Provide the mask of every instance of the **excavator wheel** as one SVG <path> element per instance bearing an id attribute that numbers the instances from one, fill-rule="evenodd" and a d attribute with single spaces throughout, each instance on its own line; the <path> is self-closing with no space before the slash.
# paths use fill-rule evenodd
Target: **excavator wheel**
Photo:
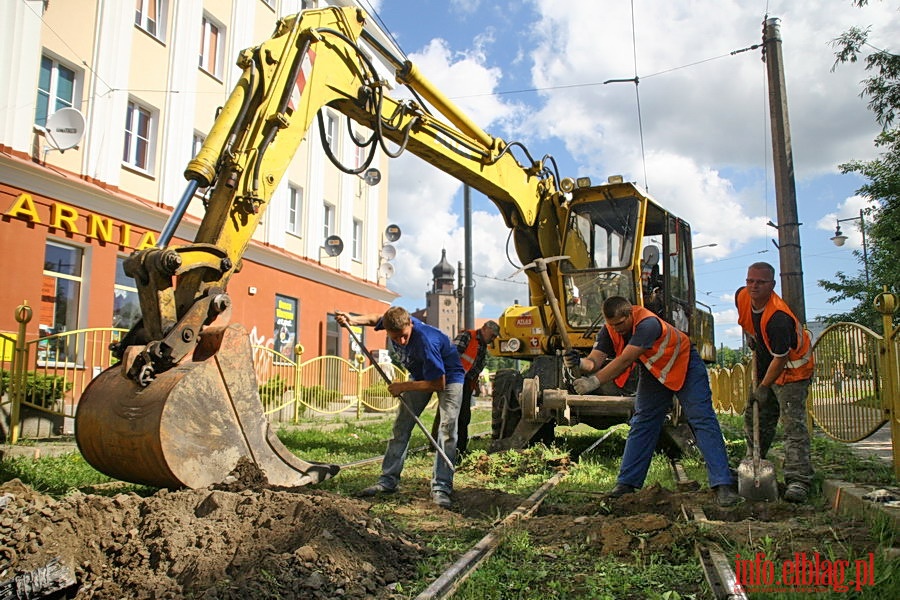
<path id="1" fill-rule="evenodd" d="M 334 476 L 339 466 L 304 461 L 289 452 L 271 429 L 263 413 L 248 334 L 239 324 L 226 327 L 204 331 L 195 352 L 173 368 L 160 374 L 145 388 L 125 376 L 122 363 L 99 374 L 84 391 L 76 413 L 76 441 L 83 456 L 96 469 L 112 477 L 134 483 L 170 488 L 201 488 L 223 481 L 245 457 L 260 468 L 271 486 L 294 487 L 317 483 Z"/>
<path id="2" fill-rule="evenodd" d="M 492 401 L 492 439 L 501 440 L 511 436 L 521 418 L 521 408 L 518 398 L 523 386 L 523 375 L 514 369 L 502 369 L 497 371 L 494 377 Z"/>

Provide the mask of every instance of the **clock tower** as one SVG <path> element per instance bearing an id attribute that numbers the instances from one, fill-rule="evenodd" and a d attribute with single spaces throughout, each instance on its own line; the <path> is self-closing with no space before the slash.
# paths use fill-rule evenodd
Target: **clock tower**
<path id="1" fill-rule="evenodd" d="M 431 290 L 426 293 L 426 323 L 439 329 L 453 339 L 458 332 L 459 316 L 459 300 L 457 292 L 454 287 L 455 281 L 455 270 L 446 257 L 446 249 L 442 249 L 441 261 L 432 269 L 433 283 Z"/>

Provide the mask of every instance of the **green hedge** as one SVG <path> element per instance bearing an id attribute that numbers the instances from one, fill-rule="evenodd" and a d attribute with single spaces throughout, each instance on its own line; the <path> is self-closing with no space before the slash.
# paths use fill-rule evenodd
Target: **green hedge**
<path id="1" fill-rule="evenodd" d="M 72 383 L 66 380 L 64 376 L 48 375 L 37 372 L 28 372 L 26 375 L 24 400 L 34 405 L 49 409 L 55 408 L 56 401 L 63 398 L 66 392 L 72 389 Z M 0 370 L 0 395 L 4 394 L 9 390 L 10 380 L 10 371 Z"/>

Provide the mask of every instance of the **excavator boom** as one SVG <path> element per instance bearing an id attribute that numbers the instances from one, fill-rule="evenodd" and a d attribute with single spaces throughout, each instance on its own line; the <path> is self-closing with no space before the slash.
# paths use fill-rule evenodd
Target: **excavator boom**
<path id="1" fill-rule="evenodd" d="M 366 16 L 360 9 L 332 8 L 306 11 L 279 21 L 273 36 L 258 46 L 241 52 L 237 62 L 244 72 L 218 116 L 202 148 L 185 169 L 188 187 L 161 233 L 158 247 L 134 253 L 125 263 L 126 273 L 135 279 L 143 318 L 115 349 L 122 362 L 99 375 L 84 392 L 76 416 L 76 439 L 85 458 L 98 469 L 119 479 L 165 487 L 201 487 L 224 478 L 244 456 L 263 468 L 271 484 L 291 486 L 318 482 L 337 473 L 337 466 L 305 462 L 291 455 L 272 434 L 264 418 L 253 369 L 252 351 L 242 326 L 230 323 L 230 299 L 225 291 L 276 188 L 320 110 L 327 105 L 373 130 L 372 139 L 392 156 L 388 142 L 452 174 L 493 199 L 510 228 L 529 228 L 537 222 L 541 203 L 555 191 L 553 179 L 538 162 L 521 166 L 505 142 L 480 130 L 409 63 L 389 54 L 364 28 Z M 385 93 L 386 84 L 359 46 L 363 37 L 397 69 L 396 77 L 441 113 L 433 115 L 424 102 L 394 100 Z M 179 246 L 168 245 L 197 188 L 211 187 L 205 214 L 193 244 Z"/>
<path id="2" fill-rule="evenodd" d="M 81 451 L 92 465 L 113 477 L 160 486 L 201 487 L 224 478 L 244 456 L 261 466 L 271 483 L 287 486 L 315 483 L 336 474 L 338 467 L 299 460 L 282 447 L 263 417 L 247 334 L 240 325 L 230 323 L 230 301 L 226 290 L 283 175 L 306 135 L 326 105 L 373 131 L 365 164 L 345 172 L 358 174 L 367 169 L 377 147 L 392 158 L 406 150 L 484 194 L 496 205 L 511 233 L 520 264 L 526 267 L 531 307 L 512 307 L 501 321 L 501 335 L 493 352 L 517 358 L 553 359 L 553 366 L 537 366 L 542 375 L 525 383 L 520 399 L 503 398 L 512 411 L 521 402 L 520 414 L 549 422 L 570 410 L 557 351 L 571 346 L 589 349 L 603 297 L 623 294 L 637 303 L 660 300 L 659 314 L 688 331 L 696 320 L 690 253 L 690 231 L 686 224 L 661 209 L 633 184 L 619 180 L 593 186 L 585 179 L 561 179 L 551 156 L 535 160 L 522 144 L 493 137 L 479 128 L 409 62 L 391 54 L 365 26 L 366 14 L 359 9 L 329 7 L 281 19 L 271 39 L 240 53 L 237 63 L 243 72 L 197 155 L 184 170 L 188 186 L 161 233 L 157 247 L 137 252 L 126 260 L 124 271 L 136 281 L 143 319 L 126 334 L 116 351 L 121 363 L 100 374 L 83 393 L 76 416 L 76 435 Z M 198 188 L 210 188 L 205 213 L 193 244 L 169 245 L 179 222 Z M 642 246 L 662 247 L 667 279 L 651 295 L 642 292 Z M 414 100 L 393 100 L 362 43 L 392 66 L 396 80 L 411 90 Z M 614 418 L 624 420 L 621 402 Z"/>

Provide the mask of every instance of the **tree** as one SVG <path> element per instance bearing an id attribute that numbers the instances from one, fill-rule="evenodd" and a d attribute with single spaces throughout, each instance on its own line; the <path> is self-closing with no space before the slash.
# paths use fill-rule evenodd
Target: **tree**
<path id="1" fill-rule="evenodd" d="M 751 355 L 750 349 L 734 349 L 722 346 L 716 351 L 716 366 L 723 368 L 729 369 L 743 362 L 749 362 Z"/>
<path id="2" fill-rule="evenodd" d="M 826 322 L 851 321 L 860 323 L 875 329 L 880 329 L 881 317 L 872 306 L 873 299 L 886 284 L 889 291 L 896 293 L 900 279 L 900 183 L 900 130 L 895 126 L 900 108 L 900 55 L 878 48 L 869 41 L 872 31 L 871 26 L 864 29 L 853 27 L 832 42 L 836 58 L 833 68 L 864 59 L 869 76 L 864 80 L 861 96 L 869 98 L 868 106 L 883 129 L 874 142 L 881 152 L 877 159 L 869 161 L 852 160 L 839 166 L 842 173 L 858 172 L 866 181 L 856 193 L 871 200 L 873 204 L 865 211 L 868 248 L 868 263 L 871 284 L 867 285 L 864 277 L 859 273 L 852 275 L 837 271 L 834 282 L 819 280 L 820 287 L 835 294 L 827 300 L 832 304 L 852 299 L 858 304 L 848 312 L 825 316 Z M 868 4 L 868 0 L 851 0 L 856 7 L 863 8 Z"/>

